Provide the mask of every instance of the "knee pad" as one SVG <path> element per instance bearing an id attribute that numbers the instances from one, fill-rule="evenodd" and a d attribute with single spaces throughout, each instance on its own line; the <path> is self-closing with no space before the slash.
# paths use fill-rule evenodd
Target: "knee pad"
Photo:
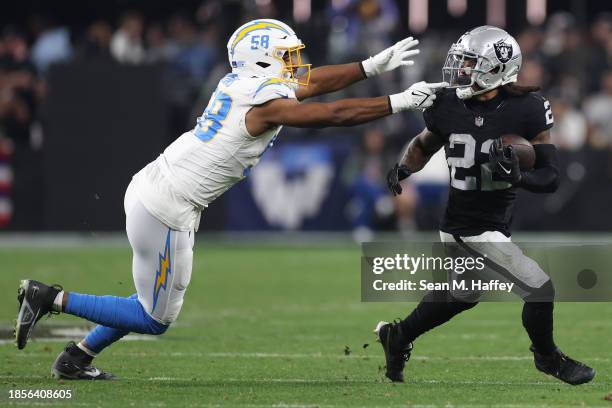
<path id="1" fill-rule="evenodd" d="M 523 298 L 525 302 L 553 302 L 555 297 L 555 292 L 554 285 L 550 279 L 538 288 L 534 288 L 530 290 L 528 294 Z"/>
<path id="2" fill-rule="evenodd" d="M 448 309 L 455 313 L 459 313 L 470 309 L 474 307 L 479 303 L 475 300 L 467 300 L 461 297 L 457 297 L 454 292 L 443 290 L 441 291 L 434 291 L 428 292 L 423 299 L 423 301 L 428 302 L 436 302 L 443 303 L 447 305 Z"/>
<path id="3" fill-rule="evenodd" d="M 149 314 L 145 310 L 141 303 L 136 299 L 138 305 L 140 310 L 140 321 L 139 328 L 138 332 L 144 334 L 156 335 L 160 335 L 164 333 L 168 329 L 169 325 L 163 324 L 156 320 Z"/>
<path id="4" fill-rule="evenodd" d="M 447 307 L 450 312 L 454 314 L 458 314 L 468 310 L 476 306 L 480 302 L 473 300 L 464 300 L 455 298 L 450 300 L 447 304 Z"/>
<path id="5" fill-rule="evenodd" d="M 156 335 L 160 335 L 166 332 L 169 327 L 169 325 L 165 325 L 155 320 L 150 316 L 146 314 L 146 319 L 145 326 L 146 334 Z"/>
<path id="6" fill-rule="evenodd" d="M 480 299 L 483 293 L 479 291 L 463 290 L 450 290 L 450 301 L 453 302 L 463 303 L 470 304 L 477 304 Z"/>

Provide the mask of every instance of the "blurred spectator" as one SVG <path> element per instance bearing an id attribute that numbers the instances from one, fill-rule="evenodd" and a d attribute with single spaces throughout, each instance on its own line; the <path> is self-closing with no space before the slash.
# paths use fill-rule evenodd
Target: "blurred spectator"
<path id="1" fill-rule="evenodd" d="M 581 30 L 576 28 L 567 31 L 564 36 L 564 47 L 561 53 L 552 59 L 549 68 L 553 76 L 557 75 L 558 78 L 569 77 L 575 79 L 575 83 L 579 90 L 578 94 L 582 95 L 583 91 L 587 88 L 586 86 L 587 70 L 589 58 L 589 48 L 584 46 L 584 39 Z"/>
<path id="2" fill-rule="evenodd" d="M 108 22 L 101 20 L 97 20 L 89 26 L 85 37 L 80 46 L 79 53 L 79 57 L 82 59 L 113 59 L 110 50 L 110 44 L 112 36 L 112 28 Z"/>
<path id="3" fill-rule="evenodd" d="M 612 14 L 606 13 L 599 16 L 593 24 L 591 28 L 591 42 L 589 50 L 590 59 L 589 62 L 589 77 L 590 81 L 588 85 L 588 91 L 592 92 L 597 90 L 600 84 L 600 79 L 605 71 L 612 67 L 612 61 L 610 58 L 612 54 L 608 52 L 608 44 L 612 39 Z"/>
<path id="4" fill-rule="evenodd" d="M 541 64 L 534 60 L 527 59 L 523 61 L 522 67 L 519 73 L 518 84 L 525 86 L 543 86 L 545 81 L 544 76 L 544 70 Z"/>
<path id="5" fill-rule="evenodd" d="M 169 42 L 161 24 L 155 23 L 146 28 L 146 43 L 147 47 L 146 54 L 146 61 L 150 63 L 163 62 L 171 61 L 176 56 L 179 51 L 177 43 Z"/>
<path id="6" fill-rule="evenodd" d="M 555 123 L 551 131 L 552 142 L 558 147 L 565 150 L 574 151 L 581 149 L 586 140 L 587 134 L 587 124 L 584 115 L 579 111 L 573 108 L 567 101 L 562 98 L 550 98 Z"/>
<path id="7" fill-rule="evenodd" d="M 28 47 L 24 33 L 8 28 L 5 32 L 3 37 L 2 58 L 0 58 L 0 72 L 1 76 L 0 85 L 2 96 L 0 106 L 3 127 L 6 135 L 16 143 L 27 145 L 29 141 L 29 127 L 34 118 L 36 99 L 36 70 L 29 58 Z"/>
<path id="8" fill-rule="evenodd" d="M 575 26 L 575 18 L 570 12 L 559 12 L 550 16 L 547 22 L 545 35 L 542 47 L 542 51 L 546 56 L 548 58 L 553 58 L 562 53 L 565 46 L 565 40 L 566 38 L 565 33 L 570 29 Z"/>
<path id="9" fill-rule="evenodd" d="M 375 54 L 392 44 L 392 33 L 396 29 L 399 18 L 399 13 L 395 2 L 391 0 L 348 0 L 344 2 L 332 2 L 330 11 L 331 19 L 331 28 L 329 40 L 328 59 L 331 63 L 344 62 L 351 60 L 363 59 Z"/>
<path id="10" fill-rule="evenodd" d="M 191 114 L 192 110 L 192 105 L 197 98 L 199 91 L 204 84 L 217 61 L 218 56 L 216 47 L 223 42 L 218 38 L 215 26 L 211 26 L 201 33 L 194 22 L 188 17 L 181 14 L 177 14 L 171 18 L 168 27 L 169 37 L 167 47 L 177 50 L 168 64 L 168 83 L 172 85 L 168 87 L 169 103 L 171 107 L 171 126 L 174 135 L 182 132 L 193 125 Z"/>
<path id="11" fill-rule="evenodd" d="M 140 13 L 131 11 L 126 13 L 122 16 L 120 26 L 114 34 L 112 38 L 110 47 L 113 57 L 121 63 L 136 64 L 143 62 L 145 57 L 145 52 L 142 39 L 144 22 Z"/>
<path id="12" fill-rule="evenodd" d="M 5 194 L 2 206 L 3 218 L 7 219 L 6 209 L 13 207 L 12 222 L 13 228 L 29 230 L 38 229 L 42 227 L 42 178 L 40 145 L 32 142 L 32 129 L 36 127 L 38 98 L 42 95 L 34 65 L 29 58 L 29 50 L 25 34 L 14 28 L 9 27 L 5 29 L 0 44 L 0 135 L 3 154 L 5 185 L 7 171 L 12 175 L 9 181 L 13 184 L 8 188 L 4 187 L 4 192 L 10 190 L 11 207 Z M 7 170 L 6 165 L 8 159 L 11 169 Z"/>
<path id="13" fill-rule="evenodd" d="M 197 31 L 194 25 L 188 24 L 188 38 L 183 38 L 180 44 L 180 48 L 173 60 L 172 67 L 187 76 L 194 86 L 198 87 L 200 83 L 204 81 L 216 62 L 217 58 L 216 44 L 219 40 L 217 36 L 216 27 L 212 26 L 201 32 Z"/>
<path id="14" fill-rule="evenodd" d="M 416 215 L 415 219 L 418 229 L 436 229 L 445 208 L 446 201 L 449 185 L 449 175 L 448 166 L 443 148 L 441 149 L 435 153 L 424 168 L 410 177 L 409 180 L 414 186 L 418 199 L 416 209 Z"/>
<path id="15" fill-rule="evenodd" d="M 355 150 L 348 160 L 343 171 L 343 178 L 349 187 L 352 197 L 349 204 L 349 213 L 357 241 L 368 240 L 373 230 L 380 229 L 392 219 L 394 210 L 392 199 L 386 185 L 386 175 L 391 158 L 385 147 L 385 136 L 380 128 L 374 125 L 367 128 L 363 136 L 361 146 Z"/>
<path id="16" fill-rule="evenodd" d="M 68 28 L 57 26 L 52 18 L 38 16 L 40 17 L 33 17 L 31 21 L 31 28 L 36 39 L 32 45 L 31 58 L 37 69 L 40 74 L 44 75 L 51 64 L 64 61 L 68 59 L 72 56 L 72 48 L 70 40 L 70 34 Z"/>
<path id="17" fill-rule="evenodd" d="M 543 33 L 538 29 L 534 27 L 531 27 L 527 29 L 522 31 L 516 38 L 519 44 L 524 59 L 534 60 L 539 62 L 543 59 L 542 50 Z"/>
<path id="18" fill-rule="evenodd" d="M 396 28 L 399 18 L 399 14 L 396 3 L 390 0 L 361 0 L 358 4 L 358 19 L 354 22 L 359 28 L 356 40 L 359 47 L 365 54 L 364 57 L 377 53 L 392 44 L 393 40 L 392 35 Z"/>
<path id="19" fill-rule="evenodd" d="M 0 229 L 6 228 L 11 224 L 13 213 L 13 206 L 11 193 L 13 182 L 13 173 L 10 161 L 12 146 L 9 140 L 0 136 Z"/>
<path id="20" fill-rule="evenodd" d="M 612 147 L 612 69 L 602 74 L 601 81 L 601 91 L 588 99 L 584 104 L 584 111 L 589 121 L 590 129 L 590 141 L 593 146 L 601 148 L 608 148 Z"/>

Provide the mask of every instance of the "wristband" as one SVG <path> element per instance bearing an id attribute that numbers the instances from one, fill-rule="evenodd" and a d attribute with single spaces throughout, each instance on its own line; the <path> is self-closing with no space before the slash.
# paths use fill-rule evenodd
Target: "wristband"
<path id="1" fill-rule="evenodd" d="M 389 102 L 391 109 L 391 113 L 395 114 L 404 110 L 408 109 L 408 105 L 407 107 L 406 104 L 404 96 L 401 92 L 397 94 L 389 95 Z"/>
<path id="2" fill-rule="evenodd" d="M 365 76 L 367 78 L 371 77 L 377 74 L 375 71 L 374 65 L 372 61 L 372 57 L 369 58 L 361 62 L 361 66 Z"/>
<path id="3" fill-rule="evenodd" d="M 368 75 L 367 75 L 363 65 L 363 62 L 359 62 L 359 67 L 364 77 L 364 79 L 367 79 L 368 77 Z"/>

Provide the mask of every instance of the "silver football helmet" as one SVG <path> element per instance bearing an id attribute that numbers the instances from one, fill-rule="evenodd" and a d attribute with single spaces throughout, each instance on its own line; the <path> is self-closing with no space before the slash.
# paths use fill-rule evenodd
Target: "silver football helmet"
<path id="1" fill-rule="evenodd" d="M 520 48 L 516 40 L 504 30 L 496 27 L 487 25 L 478 27 L 463 34 L 456 43 L 452 44 L 443 67 L 443 80 L 449 83 L 451 88 L 455 88 L 457 96 L 462 99 L 467 99 L 471 97 L 488 91 L 508 83 L 516 82 L 522 62 L 522 56 Z"/>

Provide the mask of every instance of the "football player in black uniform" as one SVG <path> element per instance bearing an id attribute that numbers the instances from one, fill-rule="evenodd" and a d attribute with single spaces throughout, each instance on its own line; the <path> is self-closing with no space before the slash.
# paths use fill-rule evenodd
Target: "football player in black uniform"
<path id="1" fill-rule="evenodd" d="M 411 141 L 400 162 L 388 174 L 388 184 L 394 195 L 402 192 L 399 182 L 422 169 L 434 153 L 444 146 L 450 173 L 450 189 L 447 207 L 441 226 L 441 240 L 462 247 L 468 251 L 474 248 L 493 248 L 502 255 L 489 261 L 510 276 L 522 290 L 524 302 L 522 321 L 530 340 L 536 368 L 565 382 L 574 385 L 589 382 L 596 375 L 593 369 L 563 354 L 553 341 L 553 306 L 554 288 L 549 276 L 531 259 L 525 256 L 509 237 L 513 204 L 519 187 L 539 194 L 554 192 L 558 186 L 558 166 L 556 148 L 551 142 L 549 130 L 554 122 L 549 102 L 537 93 L 538 88 L 515 85 L 522 61 L 519 45 L 506 31 L 490 26 L 483 26 L 469 31 L 451 46 L 443 69 L 444 79 L 451 85 L 439 94 L 433 106 L 424 111 L 426 128 Z M 456 315 L 475 306 L 479 293 L 449 290 L 429 292 L 409 316 L 393 323 L 380 322 L 375 330 L 384 350 L 386 359 L 386 376 L 394 382 L 402 382 L 405 363 L 410 357 L 413 341 L 422 334 L 446 322 Z M 531 142 L 537 155 L 533 171 L 521 171 L 517 157 L 511 146 L 503 146 L 499 137 L 506 134 L 517 134 Z"/>

